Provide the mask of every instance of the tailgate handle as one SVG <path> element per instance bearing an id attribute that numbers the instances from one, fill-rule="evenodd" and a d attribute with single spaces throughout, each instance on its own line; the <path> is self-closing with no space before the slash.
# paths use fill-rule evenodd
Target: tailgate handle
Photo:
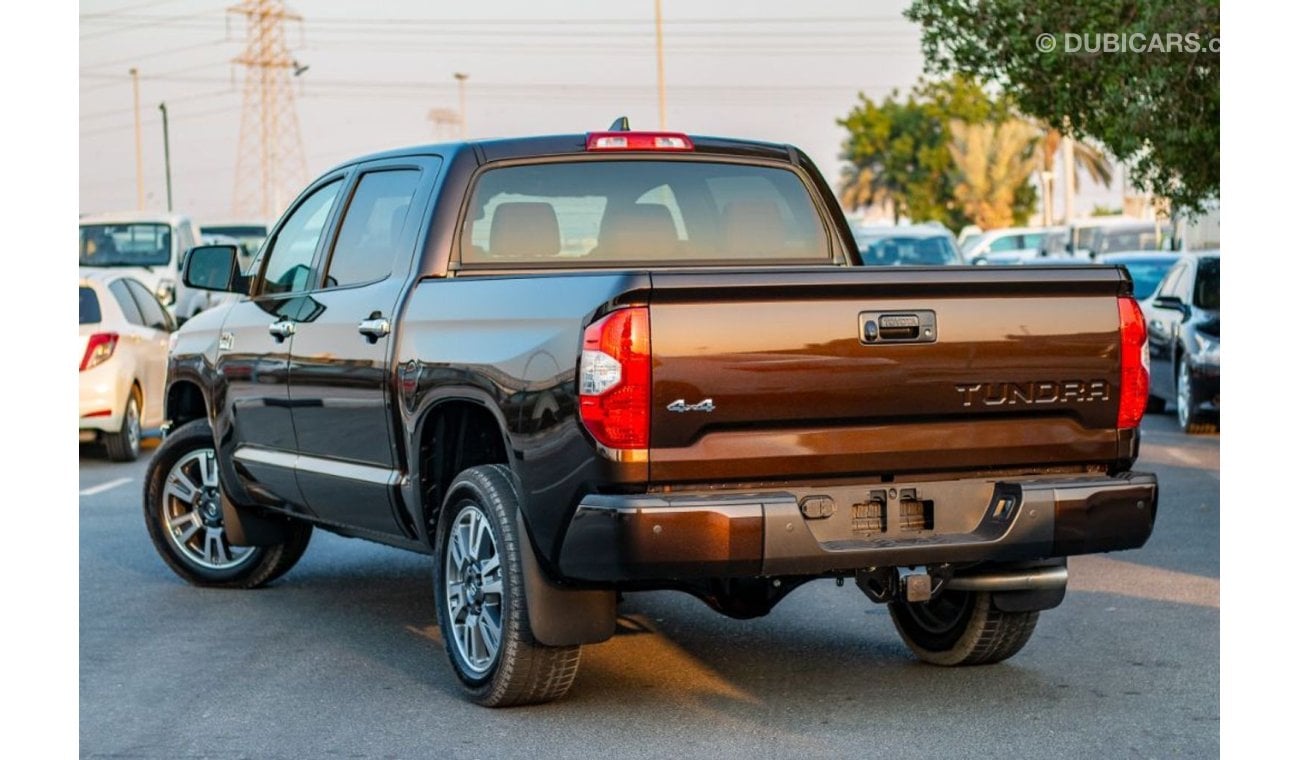
<path id="1" fill-rule="evenodd" d="M 859 338 L 863 344 L 881 343 L 925 343 L 934 342 L 937 337 L 936 314 L 931 310 L 913 311 L 864 312 L 859 315 Z"/>

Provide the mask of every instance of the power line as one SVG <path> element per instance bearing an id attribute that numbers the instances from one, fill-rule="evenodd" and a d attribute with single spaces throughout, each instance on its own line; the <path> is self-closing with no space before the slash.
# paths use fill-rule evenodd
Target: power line
<path id="1" fill-rule="evenodd" d="M 228 40 L 216 40 L 205 42 L 188 44 L 173 48 L 143 54 L 139 54 L 108 61 L 92 63 L 79 69 L 83 73 L 96 69 L 135 63 L 139 61 L 180 52 L 194 50 L 228 43 Z"/>

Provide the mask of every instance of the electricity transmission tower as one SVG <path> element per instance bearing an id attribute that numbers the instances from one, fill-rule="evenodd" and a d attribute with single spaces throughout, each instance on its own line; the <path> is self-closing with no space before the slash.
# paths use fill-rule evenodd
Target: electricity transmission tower
<path id="1" fill-rule="evenodd" d="M 304 71 L 288 52 L 284 22 L 302 20 L 301 16 L 289 11 L 282 0 L 243 0 L 228 11 L 247 17 L 248 40 L 244 52 L 232 61 L 245 67 L 244 94 L 236 169 L 233 210 L 236 214 L 275 219 L 306 181 L 307 171 L 291 79 Z"/>

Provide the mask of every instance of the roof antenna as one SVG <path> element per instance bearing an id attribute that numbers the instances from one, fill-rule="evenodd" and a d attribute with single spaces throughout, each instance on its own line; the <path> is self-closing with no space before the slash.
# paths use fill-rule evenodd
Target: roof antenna
<path id="1" fill-rule="evenodd" d="M 624 116 L 620 116 L 611 124 L 608 131 L 615 132 L 625 132 L 630 131 L 630 125 L 628 117 Z"/>

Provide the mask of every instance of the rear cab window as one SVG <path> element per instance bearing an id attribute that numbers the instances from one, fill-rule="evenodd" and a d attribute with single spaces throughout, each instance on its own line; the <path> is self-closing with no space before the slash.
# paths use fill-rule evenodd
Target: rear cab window
<path id="1" fill-rule="evenodd" d="M 601 266 L 615 264 L 658 264 L 829 263 L 832 259 L 831 243 L 808 188 L 794 171 L 782 167 L 703 160 L 608 159 L 537 163 L 488 168 L 477 177 L 461 234 L 459 255 L 464 265 L 557 266 Z"/>
<path id="2" fill-rule="evenodd" d="M 98 298 L 93 288 L 84 286 L 79 287 L 80 325 L 95 324 L 102 321 L 102 314 Z"/>

